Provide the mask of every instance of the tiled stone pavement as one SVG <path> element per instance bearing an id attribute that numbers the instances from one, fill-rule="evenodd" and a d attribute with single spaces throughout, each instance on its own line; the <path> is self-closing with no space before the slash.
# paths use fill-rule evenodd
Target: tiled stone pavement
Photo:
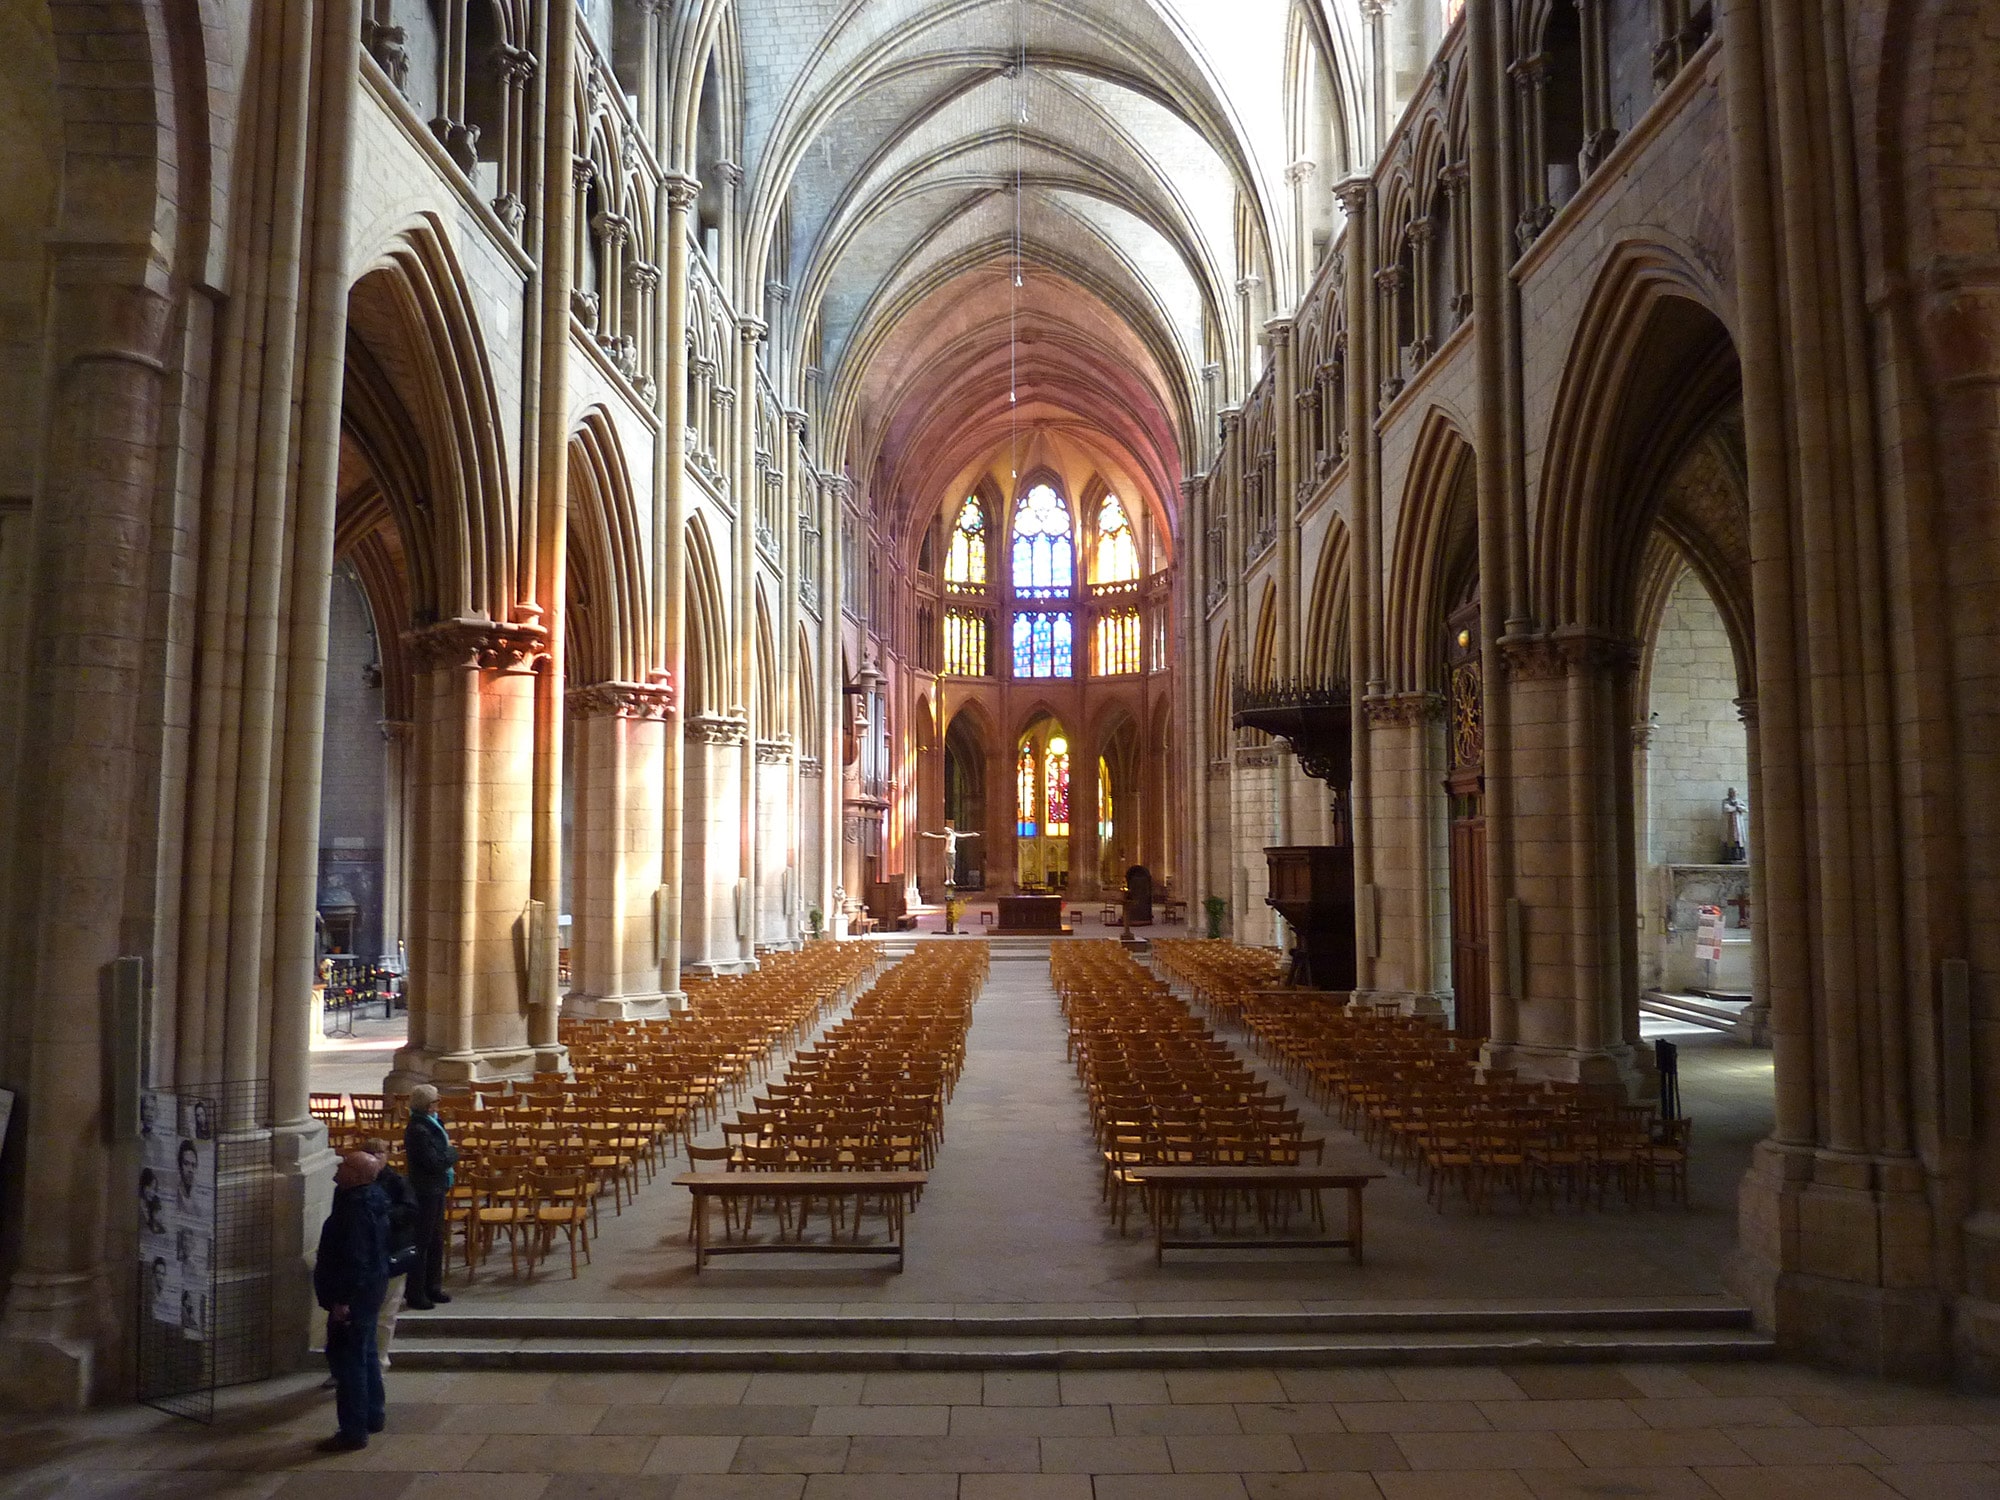
<path id="1" fill-rule="evenodd" d="M 1382 1369 L 855 1374 L 580 1374 L 391 1372 L 389 1429 L 360 1454 L 320 1456 L 311 1445 L 332 1428 L 331 1396 L 305 1375 L 224 1394 L 212 1428 L 129 1407 L 58 1419 L 0 1418 L 0 1494 L 10 1497 L 280 1497 L 284 1500 L 584 1500 L 1289 1500 L 1582 1500 L 1586 1497 L 1992 1500 L 2000 1495 L 2000 1401 L 1778 1365 L 1608 1365 Z"/>

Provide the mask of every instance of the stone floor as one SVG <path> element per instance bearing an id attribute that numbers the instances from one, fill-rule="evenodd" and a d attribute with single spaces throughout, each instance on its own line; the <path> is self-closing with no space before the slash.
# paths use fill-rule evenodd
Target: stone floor
<path id="1" fill-rule="evenodd" d="M 566 1265 L 519 1281 L 491 1261 L 470 1285 L 454 1270 L 456 1310 L 513 1304 L 544 1310 L 642 1304 L 650 1311 L 891 1305 L 899 1311 L 1004 1303 L 1017 1311 L 1087 1308 L 1098 1312 L 1218 1303 L 1273 1311 L 1365 1303 L 1541 1303 L 1592 1298 L 1715 1298 L 1724 1294 L 1720 1265 L 1734 1237 L 1736 1187 L 1752 1144 L 1770 1129 L 1770 1055 L 1699 1030 L 1681 1037 L 1684 1106 L 1696 1121 L 1692 1206 L 1555 1212 L 1470 1214 L 1456 1203 L 1440 1216 L 1411 1177 L 1393 1174 L 1368 1192 L 1368 1264 L 1355 1267 L 1344 1254 L 1183 1254 L 1156 1268 L 1149 1238 L 1117 1235 L 1099 1199 L 1100 1176 L 1080 1086 L 1065 1056 L 1065 1030 L 1043 962 L 998 961 L 975 1009 L 964 1074 L 947 1112 L 943 1146 L 923 1202 L 910 1220 L 908 1269 L 902 1275 L 876 1263 L 764 1257 L 718 1262 L 696 1277 L 684 1235 L 689 1205 L 685 1193 L 656 1180 L 618 1217 L 606 1212 L 592 1263 L 572 1282 Z M 1368 1171 L 1381 1166 L 1367 1147 L 1297 1098 L 1314 1133 L 1328 1136 L 1328 1162 Z M 357 1087 L 336 1079 L 362 1065 L 344 1051 L 315 1068 L 315 1087 Z"/>
<path id="2" fill-rule="evenodd" d="M 1784 1500 L 1991 1500 L 2000 1493 L 2000 1402 L 1774 1365 L 1599 1365 L 1371 1370 L 1115 1371 L 843 1375 L 819 1373 L 567 1375 L 391 1372 L 388 1429 L 360 1453 L 323 1457 L 311 1445 L 332 1428 L 331 1398 L 307 1375 L 224 1393 L 212 1428 L 129 1407 L 62 1419 L 0 1418 L 0 1493 L 21 1500 L 234 1497 L 333 1500 L 1013 1500 L 1573 1500 L 1608 1496 Z"/>

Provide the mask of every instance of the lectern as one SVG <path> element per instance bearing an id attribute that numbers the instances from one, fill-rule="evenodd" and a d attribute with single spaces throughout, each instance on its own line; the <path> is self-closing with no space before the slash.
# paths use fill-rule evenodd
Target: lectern
<path id="1" fill-rule="evenodd" d="M 1323 990 L 1351 991 L 1356 985 L 1356 915 L 1353 848 L 1349 846 L 1278 846 L 1265 848 L 1269 885 L 1268 904 L 1277 909 L 1298 935 L 1298 946 L 1294 949 L 1291 982 Z"/>

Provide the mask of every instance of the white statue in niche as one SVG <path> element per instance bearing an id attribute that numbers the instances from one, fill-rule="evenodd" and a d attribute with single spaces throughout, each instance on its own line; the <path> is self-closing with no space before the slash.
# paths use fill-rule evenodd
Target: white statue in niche
<path id="1" fill-rule="evenodd" d="M 1732 786 L 1727 788 L 1722 804 L 1725 821 L 1725 834 L 1722 863 L 1743 863 L 1746 857 L 1745 840 L 1747 806 L 1738 794 L 1737 789 Z"/>

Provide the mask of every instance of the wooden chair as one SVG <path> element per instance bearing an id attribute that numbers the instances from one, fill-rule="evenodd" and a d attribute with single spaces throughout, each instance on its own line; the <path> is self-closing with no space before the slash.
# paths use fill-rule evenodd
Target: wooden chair
<path id="1" fill-rule="evenodd" d="M 536 1241 L 531 1260 L 544 1259 L 552 1252 L 555 1235 L 560 1231 L 567 1239 L 573 1280 L 578 1274 L 578 1253 L 580 1245 L 584 1261 L 590 1260 L 590 1188 L 587 1173 L 576 1171 L 547 1171 L 533 1179 L 534 1189 L 532 1196 Z"/>

